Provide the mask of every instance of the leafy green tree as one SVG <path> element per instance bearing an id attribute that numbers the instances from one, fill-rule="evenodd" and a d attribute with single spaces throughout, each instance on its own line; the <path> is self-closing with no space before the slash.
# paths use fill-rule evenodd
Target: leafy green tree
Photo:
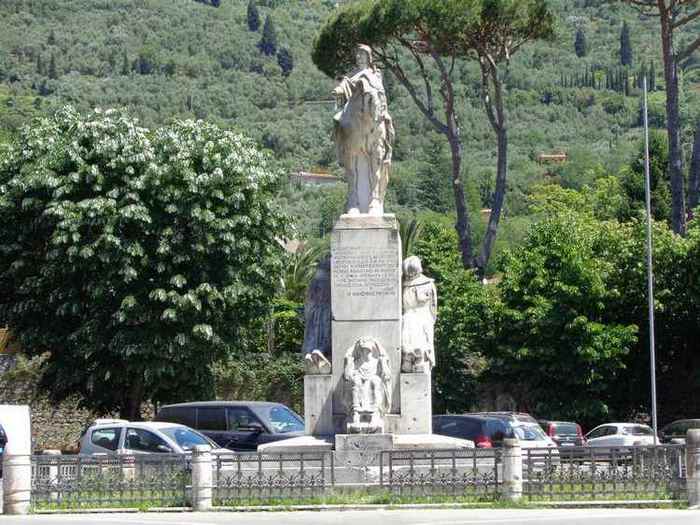
<path id="1" fill-rule="evenodd" d="M 585 57 L 588 53 L 588 46 L 586 37 L 584 32 L 582 28 L 578 28 L 576 33 L 574 45 L 576 54 L 579 58 Z"/>
<path id="2" fill-rule="evenodd" d="M 286 222 L 271 201 L 279 176 L 249 138 L 202 122 L 184 121 L 150 132 L 121 112 L 97 110 L 84 117 L 67 108 L 27 129 L 0 159 L 0 214 L 5 218 L 0 225 L 0 316 L 10 327 L 24 349 L 32 355 L 50 352 L 44 382 L 56 399 L 79 393 L 85 404 L 102 412 L 117 410 L 126 418 L 137 418 L 143 400 L 166 401 L 213 395 L 209 365 L 253 322 L 265 316 L 281 269 L 282 249 L 278 240 L 286 235 Z"/>
<path id="3" fill-rule="evenodd" d="M 258 9 L 255 0 L 250 0 L 248 4 L 247 11 L 247 23 L 249 30 L 253 32 L 257 32 L 260 26 L 260 18 Z"/>
<path id="4" fill-rule="evenodd" d="M 277 51 L 277 35 L 275 26 L 271 15 L 268 15 L 264 23 L 262 36 L 258 46 L 259 48 L 265 55 L 270 56 L 274 55 Z"/>
<path id="5" fill-rule="evenodd" d="M 668 179 L 668 144 L 666 138 L 658 132 L 651 132 L 649 145 L 650 157 L 651 198 L 652 214 L 655 220 L 671 222 L 672 204 L 670 186 Z M 627 220 L 633 217 L 641 215 L 646 208 L 645 187 L 645 173 L 644 162 L 645 154 L 643 143 L 639 148 L 637 154 L 630 164 L 622 170 L 622 187 L 627 196 L 628 202 L 622 218 Z"/>
<path id="6" fill-rule="evenodd" d="M 498 304 L 491 290 L 481 285 L 475 278 L 473 271 L 466 270 L 462 267 L 459 253 L 456 249 L 456 232 L 446 221 L 424 221 L 421 234 L 411 253 L 420 256 L 426 274 L 435 279 L 438 292 L 439 312 L 435 329 L 435 340 L 437 364 L 434 370 L 434 390 L 433 403 L 435 412 L 462 412 L 471 408 L 476 400 L 479 381 L 487 365 L 487 356 L 491 352 Z"/>
<path id="7" fill-rule="evenodd" d="M 631 66 L 633 61 L 633 53 L 630 35 L 630 31 L 627 22 L 624 22 L 621 30 L 620 37 L 620 64 L 624 66 Z"/>
<path id="8" fill-rule="evenodd" d="M 534 412 L 548 414 L 554 418 L 565 416 L 588 423 L 609 417 L 613 385 L 621 379 L 625 363 L 625 357 L 636 342 L 637 326 L 610 318 L 608 307 L 617 297 L 617 291 L 607 284 L 616 270 L 610 256 L 620 235 L 614 223 L 604 224 L 570 212 L 546 219 L 532 228 L 522 246 L 505 254 L 501 267 L 503 278 L 500 288 L 503 305 L 497 333 L 498 347 L 489 374 L 493 380 L 514 386 L 521 403 Z"/>
<path id="9" fill-rule="evenodd" d="M 278 64 L 282 71 L 283 77 L 288 77 L 294 69 L 294 61 L 293 57 L 290 52 L 287 48 L 281 48 L 277 54 L 277 58 Z"/>

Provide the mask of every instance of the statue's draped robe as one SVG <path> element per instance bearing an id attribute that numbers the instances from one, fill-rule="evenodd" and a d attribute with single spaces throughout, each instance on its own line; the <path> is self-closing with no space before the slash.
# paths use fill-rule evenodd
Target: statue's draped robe
<path id="1" fill-rule="evenodd" d="M 334 136 L 339 164 L 344 168 L 349 189 L 348 198 L 348 210 L 355 209 L 362 213 L 368 213 L 370 204 L 379 203 L 382 207 L 390 173 L 394 131 L 392 119 L 389 115 L 384 87 L 380 73 L 372 68 L 364 68 L 350 77 L 345 77 L 341 80 L 337 90 L 342 93 L 339 97 L 339 104 L 343 108 L 334 116 Z"/>

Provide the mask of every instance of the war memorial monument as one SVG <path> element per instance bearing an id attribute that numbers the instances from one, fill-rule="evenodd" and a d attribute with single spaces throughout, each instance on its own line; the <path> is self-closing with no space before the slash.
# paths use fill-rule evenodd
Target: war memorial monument
<path id="1" fill-rule="evenodd" d="M 260 452 L 304 452 L 334 450 L 337 462 L 356 467 L 372 465 L 381 450 L 455 448 L 474 446 L 469 442 L 432 434 L 431 387 L 432 368 L 436 365 L 433 336 L 437 310 L 437 292 L 432 280 L 423 275 L 420 258 L 412 256 L 403 260 L 398 221 L 394 215 L 384 213 L 384 199 L 391 169 L 394 128 L 388 108 L 381 72 L 373 65 L 371 48 L 361 45 L 356 50 L 357 69 L 341 79 L 333 92 L 337 102 L 333 134 L 339 163 L 343 167 L 348 185 L 347 211 L 336 223 L 332 233 L 330 258 L 321 261 L 307 292 L 305 307 L 305 333 L 302 353 L 305 364 L 304 404 L 306 436 L 260 446 Z"/>

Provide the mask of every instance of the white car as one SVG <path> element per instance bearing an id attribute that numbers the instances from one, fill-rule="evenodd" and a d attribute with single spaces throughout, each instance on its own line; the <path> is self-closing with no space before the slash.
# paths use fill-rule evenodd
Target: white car
<path id="1" fill-rule="evenodd" d="M 80 448 L 80 454 L 122 454 L 133 455 L 159 453 L 190 453 L 195 445 L 210 445 L 215 453 L 226 453 L 231 451 L 219 448 L 217 444 L 202 434 L 186 426 L 177 424 L 160 422 L 132 422 L 121 420 L 112 420 L 99 424 L 95 424 L 88 428 L 81 439 Z"/>
<path id="2" fill-rule="evenodd" d="M 615 447 L 623 447 L 645 445 L 654 445 L 654 432 L 649 426 L 641 424 L 625 423 L 610 423 L 597 426 L 585 436 L 588 446 Z M 656 443 L 661 443 L 658 439 Z"/>

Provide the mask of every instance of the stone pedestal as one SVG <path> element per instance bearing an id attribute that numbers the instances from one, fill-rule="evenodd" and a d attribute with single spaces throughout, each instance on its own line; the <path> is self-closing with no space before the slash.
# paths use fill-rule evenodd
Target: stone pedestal
<path id="1" fill-rule="evenodd" d="M 357 216 L 343 215 L 336 224 L 332 234 L 331 249 L 332 352 L 333 410 L 337 434 L 346 433 L 345 419 L 349 411 L 344 400 L 348 398 L 343 377 L 345 352 L 361 337 L 375 337 L 389 354 L 392 373 L 392 397 L 391 414 L 400 414 L 399 380 L 401 360 L 401 245 L 397 220 L 394 215 L 374 216 Z"/>
<path id="2" fill-rule="evenodd" d="M 332 406 L 333 396 L 333 377 L 330 374 L 326 375 L 306 375 L 304 381 L 304 395 L 305 431 L 307 435 L 318 436 L 332 435 L 334 430 Z"/>
<path id="3" fill-rule="evenodd" d="M 431 385 L 431 375 L 426 373 L 401 373 L 400 380 L 401 414 L 399 431 L 403 434 L 432 434 Z"/>

